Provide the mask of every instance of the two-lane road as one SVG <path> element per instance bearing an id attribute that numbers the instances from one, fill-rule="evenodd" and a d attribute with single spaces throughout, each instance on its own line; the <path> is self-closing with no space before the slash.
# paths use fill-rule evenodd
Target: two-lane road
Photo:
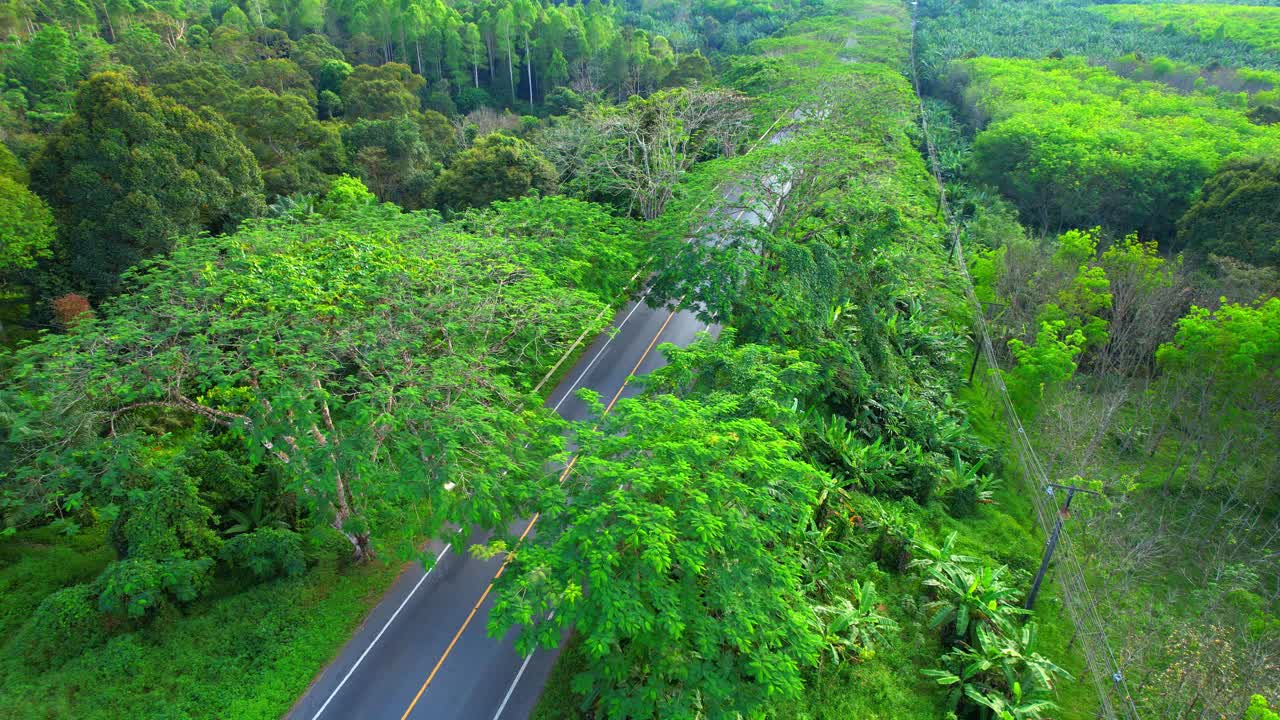
<path id="1" fill-rule="evenodd" d="M 439 561 L 428 573 L 417 567 L 403 574 L 336 658 L 288 714 L 288 720 L 372 720 L 417 718 L 423 720 L 521 720 L 530 714 L 559 652 L 542 650 L 525 659 L 514 650 L 514 631 L 498 641 L 485 635 L 492 598 L 489 588 L 502 566 L 503 557 L 481 560 L 437 544 L 430 549 Z M 546 404 L 568 420 L 585 419 L 588 409 L 574 394 L 583 387 L 597 391 L 605 403 L 634 394 L 638 389 L 627 381 L 661 366 L 666 361 L 656 347 L 669 341 L 683 347 L 708 327 L 686 311 L 673 313 L 634 301 L 618 312 L 610 329 L 600 334 L 549 398 Z M 529 529 L 529 521 L 521 521 L 512 529 L 519 534 Z"/>

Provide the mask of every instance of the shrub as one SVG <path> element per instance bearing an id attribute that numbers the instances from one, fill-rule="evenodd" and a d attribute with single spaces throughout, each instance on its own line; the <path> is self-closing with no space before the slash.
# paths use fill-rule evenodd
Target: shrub
<path id="1" fill-rule="evenodd" d="M 97 581 L 100 593 L 98 603 L 100 609 L 105 613 L 132 618 L 141 618 L 163 601 L 163 581 L 158 561 L 143 559 L 131 559 L 115 562 L 108 566 L 99 577 Z"/>
<path id="2" fill-rule="evenodd" d="M 978 491 L 976 484 L 965 484 L 950 491 L 946 498 L 947 512 L 954 517 L 959 518 L 969 517 L 976 511 L 978 500 Z"/>
<path id="3" fill-rule="evenodd" d="M 76 584 L 46 596 L 14 639 L 16 651 L 33 667 L 47 670 L 59 665 L 102 641 L 106 635 L 103 619 L 97 608 L 94 587 L 89 584 Z"/>
<path id="4" fill-rule="evenodd" d="M 454 100 L 458 113 L 465 115 L 469 114 L 482 107 L 491 107 L 496 104 L 491 95 L 484 89 L 473 87 L 463 87 Z"/>
<path id="5" fill-rule="evenodd" d="M 259 580 L 282 576 L 294 577 L 305 571 L 306 563 L 302 547 L 302 539 L 296 532 L 278 528 L 264 527 L 229 538 L 224 545 L 220 555 L 222 559 L 233 567 L 250 570 Z"/>
<path id="6" fill-rule="evenodd" d="M 92 317 L 92 309 L 88 300 L 82 295 L 74 293 L 69 293 L 51 301 L 52 309 L 56 319 L 63 327 L 71 328 L 84 316 Z"/>
<path id="7" fill-rule="evenodd" d="M 334 562 L 340 569 L 350 565 L 354 558 L 353 545 L 339 530 L 327 525 L 313 529 L 305 535 L 304 555 L 307 563 L 312 564 L 328 562 Z"/>
<path id="8" fill-rule="evenodd" d="M 377 197 L 358 179 L 347 175 L 343 175 L 333 180 L 328 191 L 323 197 L 317 207 L 318 212 L 328 218 L 341 218 L 357 213 L 363 208 L 371 207 L 377 204 Z"/>
<path id="9" fill-rule="evenodd" d="M 1266 699 L 1260 695 L 1252 695 L 1250 699 L 1250 703 L 1243 720 L 1276 720 L 1280 719 L 1280 715 L 1271 710 Z"/>
<path id="10" fill-rule="evenodd" d="M 170 599 L 188 603 L 198 597 L 207 580 L 207 573 L 213 562 L 208 557 L 192 560 L 177 558 L 159 561 L 147 559 L 131 558 L 109 564 L 95 583 L 99 592 L 98 607 L 102 612 L 112 615 L 138 619 L 148 616 L 152 611 Z"/>

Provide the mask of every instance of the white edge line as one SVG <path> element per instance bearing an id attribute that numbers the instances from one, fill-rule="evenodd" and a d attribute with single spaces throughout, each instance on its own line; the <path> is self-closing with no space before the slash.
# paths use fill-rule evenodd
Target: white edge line
<path id="1" fill-rule="evenodd" d="M 535 653 L 530 653 L 525 659 L 510 686 L 492 720 L 499 720 L 516 688 Z"/>
<path id="2" fill-rule="evenodd" d="M 313 720 L 318 719 L 328 706 L 340 691 L 351 676 L 394 621 L 450 548 L 452 544 L 446 544 L 444 548 L 436 558 L 435 564 L 420 578 L 392 615 L 384 624 L 372 641 L 368 645 L 331 693 L 323 704 L 310 719 Z"/>
<path id="3" fill-rule="evenodd" d="M 618 332 L 613 332 L 608 335 L 605 343 L 582 371 L 560 399 L 552 408 L 553 412 L 557 412 L 563 403 L 567 400 L 604 353 Z M 616 331 L 620 331 L 644 302 L 649 293 L 648 289 L 636 300 L 632 308 L 621 322 L 616 327 Z"/>
<path id="4" fill-rule="evenodd" d="M 499 720 L 520 680 L 537 650 L 533 651 L 525 659 L 510 686 L 492 720 Z M 555 618 L 555 611 L 551 611 L 547 617 L 548 621 Z"/>

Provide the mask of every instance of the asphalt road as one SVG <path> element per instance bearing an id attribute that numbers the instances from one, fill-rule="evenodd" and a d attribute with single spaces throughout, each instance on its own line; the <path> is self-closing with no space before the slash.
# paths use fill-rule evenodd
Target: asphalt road
<path id="1" fill-rule="evenodd" d="M 502 557 L 482 561 L 438 544 L 430 549 L 439 562 L 425 574 L 420 566 L 403 574 L 336 658 L 286 716 L 290 720 L 373 720 L 413 718 L 424 720 L 520 720 L 529 716 L 559 653 L 541 650 L 524 659 L 513 649 L 514 632 L 498 641 L 485 634 L 492 597 L 487 589 L 501 565 Z M 633 375 L 642 375 L 666 363 L 656 346 L 668 341 L 684 347 L 708 327 L 687 311 L 676 312 L 630 303 L 612 321 L 617 333 L 602 332 L 550 396 L 546 404 L 568 419 L 585 419 L 587 408 L 573 393 L 584 387 L 599 392 L 605 404 L 619 393 L 626 398 L 639 390 L 627 380 Z M 524 531 L 527 520 L 516 524 L 516 533 Z"/>

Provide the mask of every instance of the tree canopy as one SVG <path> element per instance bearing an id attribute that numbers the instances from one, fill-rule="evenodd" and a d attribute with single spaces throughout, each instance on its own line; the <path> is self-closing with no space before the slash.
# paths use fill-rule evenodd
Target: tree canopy
<path id="1" fill-rule="evenodd" d="M 263 185 L 257 163 L 226 122 L 212 113 L 198 113 L 133 84 L 120 74 L 105 73 L 92 77 L 76 94 L 75 110 L 33 162 L 30 170 L 33 189 L 47 201 L 58 219 L 73 282 L 99 298 L 117 290 L 121 273 L 141 260 L 169 250 L 177 235 L 233 230 L 240 221 L 260 213 L 263 206 Z"/>
<path id="2" fill-rule="evenodd" d="M 516 623 L 526 627 L 519 642 L 525 650 L 558 644 L 564 628 L 578 632 L 590 662 L 574 684 L 601 693 L 599 708 L 605 717 L 693 717 L 724 718 L 757 716 L 768 703 L 800 694 L 802 669 L 814 662 L 820 643 L 804 607 L 798 540 L 829 478 L 798 458 L 802 447 L 794 439 L 754 413 L 750 403 L 796 387 L 779 381 L 779 374 L 803 380 L 807 368 L 793 358 L 772 358 L 765 348 L 735 347 L 723 342 L 706 350 L 726 363 L 750 365 L 755 373 L 745 388 L 690 395 L 677 376 L 668 378 L 669 392 L 621 402 L 606 417 L 597 401 L 593 418 L 572 426 L 576 458 L 562 483 L 545 482 L 538 505 L 541 514 L 537 531 L 513 552 L 511 565 L 501 578 L 490 626 L 497 633 Z M 677 367 L 688 367 L 669 346 Z"/>
<path id="3" fill-rule="evenodd" d="M 494 133 L 481 138 L 471 147 L 459 154 L 447 170 L 441 173 L 437 181 L 436 193 L 440 207 L 450 209 L 460 209 L 483 206 L 495 200 L 520 197 L 534 191 L 544 194 L 554 193 L 558 187 L 557 175 L 554 167 L 535 147 L 521 139 L 500 133 Z"/>
<path id="4" fill-rule="evenodd" d="M 1024 218 L 1049 232 L 1101 224 L 1124 233 L 1135 229 L 1150 237 L 1171 241 L 1177 219 L 1188 209 L 1200 187 L 1231 154 L 1265 154 L 1280 141 L 1280 127 L 1251 124 L 1240 108 L 1220 108 L 1211 96 L 1175 93 L 1154 83 L 1140 83 L 1121 78 L 1107 68 L 1091 66 L 1081 58 L 1038 60 L 980 58 L 961 62 L 955 68 L 965 108 L 980 130 L 972 144 L 976 179 L 994 185 L 1019 206 Z"/>
<path id="5" fill-rule="evenodd" d="M 126 275 L 127 292 L 103 303 L 98 316 L 20 350 L 10 359 L 15 370 L 0 388 L 0 407 L 8 408 L 5 452 L 16 461 L 4 470 L 8 522 L 65 494 L 117 513 L 122 559 L 103 580 L 103 609 L 135 617 L 167 597 L 180 602 L 196 598 L 234 516 L 263 494 L 294 530 L 336 529 L 349 539 L 348 551 L 365 557 L 377 547 L 413 554 L 414 537 L 465 535 L 471 527 L 499 528 L 521 511 L 555 444 L 539 399 L 528 390 L 583 328 L 582 317 L 594 317 L 636 261 L 619 254 L 608 271 L 576 274 L 576 288 L 558 284 L 549 275 L 589 262 L 594 243 L 616 241 L 615 253 L 634 246 L 630 226 L 565 199 L 527 200 L 446 226 L 433 214 L 407 214 L 372 203 L 357 180 L 336 181 L 319 214 L 252 223 L 232 236 L 181 239 L 168 257 L 152 259 Z M 541 233 L 558 227 L 559 253 L 552 258 L 528 223 L 533 215 Z M 588 235 L 574 230 L 574 219 L 605 221 Z M 248 546 L 225 551 L 245 560 L 256 556 Z M 256 568 L 285 567 L 291 562 L 282 556 Z M 290 540 L 267 543 L 281 553 Z"/>
<path id="6" fill-rule="evenodd" d="M 1280 266 L 1280 157 L 1231 160 L 1226 162 L 1203 186 L 1198 197 L 1178 223 L 1177 247 L 1203 261 L 1211 254 L 1235 258 L 1250 264 Z"/>

